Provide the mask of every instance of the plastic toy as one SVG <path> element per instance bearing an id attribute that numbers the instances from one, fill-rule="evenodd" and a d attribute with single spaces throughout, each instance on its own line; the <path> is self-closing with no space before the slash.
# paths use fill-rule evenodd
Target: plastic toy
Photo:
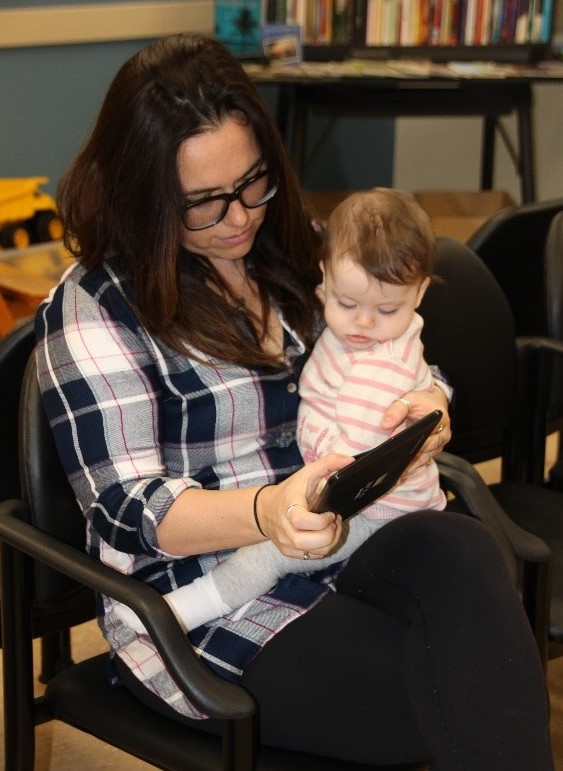
<path id="1" fill-rule="evenodd" d="M 59 240 L 62 236 L 62 225 L 57 213 L 54 199 L 40 189 L 41 185 L 46 184 L 49 180 L 45 177 L 32 177 L 26 178 L 0 179 L 0 246 L 6 248 L 25 248 L 31 244 Z"/>

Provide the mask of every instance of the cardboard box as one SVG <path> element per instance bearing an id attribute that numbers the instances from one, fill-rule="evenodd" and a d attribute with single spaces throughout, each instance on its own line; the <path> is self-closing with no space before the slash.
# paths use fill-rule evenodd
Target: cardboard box
<path id="1" fill-rule="evenodd" d="M 484 191 L 418 191 L 413 194 L 415 198 L 430 217 L 436 236 L 448 236 L 464 242 L 488 219 L 502 209 L 514 206 L 515 202 L 507 192 L 498 190 Z"/>
<path id="2" fill-rule="evenodd" d="M 448 236 L 464 242 L 476 231 L 481 224 L 503 208 L 514 206 L 515 202 L 507 192 L 498 190 L 486 191 L 456 191 L 443 190 L 439 191 L 418 191 L 412 194 L 430 217 L 436 236 Z M 305 191 L 304 197 L 314 216 L 321 220 L 326 220 L 335 206 L 353 191 L 341 190 L 329 191 Z"/>
<path id="3" fill-rule="evenodd" d="M 329 191 L 304 191 L 304 197 L 306 205 L 310 208 L 314 217 L 325 221 L 329 216 L 333 209 L 353 191 L 341 190 L 331 190 Z"/>
<path id="4" fill-rule="evenodd" d="M 1 306 L 7 305 L 13 321 L 33 315 L 40 302 L 58 282 L 62 274 L 74 260 L 59 241 L 39 244 L 22 249 L 0 249 L 0 292 L 2 299 Z M 0 330 L 7 331 L 4 326 L 0 317 Z"/>

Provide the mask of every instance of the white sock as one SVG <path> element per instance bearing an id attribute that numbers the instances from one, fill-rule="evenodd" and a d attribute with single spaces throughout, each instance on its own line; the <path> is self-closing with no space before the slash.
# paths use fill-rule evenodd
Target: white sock
<path id="1" fill-rule="evenodd" d="M 234 609 L 224 602 L 215 584 L 212 573 L 208 572 L 187 585 L 179 588 L 164 596 L 185 631 L 190 629 L 194 629 L 205 623 L 225 615 Z"/>
<path id="2" fill-rule="evenodd" d="M 174 590 L 164 596 L 182 627 L 184 631 L 196 628 L 202 624 L 224 615 L 234 609 L 223 601 L 216 587 L 211 572 L 194 580 L 192 583 Z M 134 631 L 140 634 L 147 634 L 146 629 L 136 614 L 127 606 L 118 602 L 114 607 L 115 614 L 124 624 Z"/>

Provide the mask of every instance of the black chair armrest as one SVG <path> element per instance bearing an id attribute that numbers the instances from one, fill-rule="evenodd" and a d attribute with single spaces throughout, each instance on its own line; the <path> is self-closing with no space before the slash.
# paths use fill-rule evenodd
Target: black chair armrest
<path id="1" fill-rule="evenodd" d="M 563 341 L 555 338 L 544 336 L 521 336 L 516 339 L 517 348 L 521 351 L 531 351 L 544 352 L 553 355 L 563 355 Z"/>
<path id="2" fill-rule="evenodd" d="M 552 378 L 555 360 L 563 356 L 563 341 L 554 338 L 542 336 L 519 336 L 516 341 L 520 371 L 519 381 L 521 386 L 519 414 L 520 423 L 516 430 L 520 432 L 513 444 L 518 448 L 519 456 L 510 458 L 510 467 L 522 469 L 520 481 L 538 485 L 542 484 L 544 480 L 545 452 L 545 443 L 551 398 L 551 392 L 555 382 Z"/>
<path id="3" fill-rule="evenodd" d="M 169 607 L 160 594 L 149 585 L 121 573 L 30 524 L 28 505 L 21 501 L 11 500 L 0 503 L 0 540 L 12 548 L 70 577 L 79 583 L 128 605 L 139 617 L 147 629 L 168 670 L 185 696 L 206 714 L 219 719 L 239 719 L 251 716 L 255 713 L 255 702 L 251 696 L 242 686 L 223 680 L 212 672 L 200 661 Z"/>
<path id="4" fill-rule="evenodd" d="M 463 504 L 468 513 L 483 522 L 496 538 L 509 568 L 514 571 L 514 556 L 525 562 L 544 563 L 551 559 L 551 551 L 545 542 L 537 536 L 522 529 L 511 519 L 497 501 L 489 488 L 472 464 L 458 456 L 443 451 L 436 456 L 442 486 L 445 491 L 453 493 Z"/>

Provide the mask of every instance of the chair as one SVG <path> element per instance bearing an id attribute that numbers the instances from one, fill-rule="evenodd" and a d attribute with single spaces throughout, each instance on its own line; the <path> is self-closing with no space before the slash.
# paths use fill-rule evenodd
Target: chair
<path id="1" fill-rule="evenodd" d="M 6 771 L 27 771 L 33 768 L 35 725 L 57 718 L 160 768 L 178 770 L 271 771 L 367 771 L 367 766 L 254 745 L 254 722 L 258 708 L 249 694 L 241 686 L 221 680 L 201 664 L 162 597 L 149 586 L 109 568 L 84 553 L 85 531 L 82 517 L 60 463 L 42 406 L 32 357 L 24 380 L 22 394 L 21 441 L 24 500 L 11 500 L 0 505 L 0 534 L 2 577 L 2 609 L 4 617 L 13 619 L 6 633 L 4 652 L 4 695 Z M 74 588 L 77 583 L 117 598 L 131 607 L 145 624 L 164 660 L 183 692 L 209 714 L 224 721 L 221 739 L 159 715 L 141 703 L 124 688 L 111 688 L 105 680 L 109 654 L 102 654 L 63 669 L 49 681 L 43 699 L 34 702 L 32 687 L 32 657 L 30 608 L 39 589 L 45 602 L 53 602 Z M 514 553 L 543 567 L 549 566 L 549 551 L 542 542 L 518 529 L 498 507 L 491 494 L 469 464 L 444 453 L 443 464 L 446 482 L 459 490 L 470 511 L 480 516 L 496 533 L 509 561 Z M 57 571 L 39 587 L 34 575 L 38 561 Z M 386 771 L 405 771 L 405 766 L 394 766 Z"/>
<path id="2" fill-rule="evenodd" d="M 563 197 L 505 208 L 486 221 L 467 241 L 467 245 L 481 258 L 495 277 L 505 293 L 514 314 L 517 335 L 546 335 L 551 334 L 547 324 L 546 301 L 546 291 L 544 275 L 544 251 L 550 225 L 555 215 L 563 209 Z"/>
<path id="3" fill-rule="evenodd" d="M 543 470 L 549 388 L 549 360 L 563 353 L 563 343 L 543 337 L 517 337 L 510 307 L 502 289 L 484 263 L 468 246 L 447 238 L 438 238 L 437 243 L 437 259 L 435 271 L 442 281 L 431 284 L 419 309 L 425 320 L 423 335 L 426 358 L 440 366 L 455 390 L 451 410 L 453 436 L 447 451 L 473 463 L 500 456 L 502 465 L 502 481 L 489 487 L 502 509 L 522 528 L 539 536 L 549 547 L 553 555 L 553 581 L 548 634 L 554 639 L 563 640 L 563 498 L 561 493 L 542 486 L 539 468 Z M 537 582 L 536 566 L 524 564 L 520 577 L 524 602 L 542 649 L 542 625 L 547 638 L 548 619 L 541 619 L 544 589 Z"/>
<path id="4" fill-rule="evenodd" d="M 547 235 L 544 251 L 544 277 L 547 299 L 547 328 L 549 336 L 563 341 L 563 211 L 556 214 L 551 221 Z M 559 360 L 553 363 L 552 380 L 550 394 L 548 428 L 554 426 L 560 430 L 563 422 L 563 363 Z M 549 473 L 549 484 L 559 490 L 563 490 L 563 443 L 559 434 L 559 458 Z"/>
<path id="5" fill-rule="evenodd" d="M 0 339 L 0 402 L 3 411 L 2 424 L 2 441 L 0 445 L 0 501 L 20 497 L 20 483 L 18 449 L 18 416 L 21 385 L 27 361 L 35 343 L 35 338 L 32 319 L 20 323 Z M 33 637 L 41 637 L 42 659 L 39 679 L 46 683 L 54 673 L 71 662 L 70 637 L 68 628 L 81 622 L 91 616 L 94 600 L 92 593 L 81 588 L 64 599 L 51 604 L 34 604 L 32 615 Z"/>
<path id="6" fill-rule="evenodd" d="M 514 316 L 517 336 L 540 335 L 563 340 L 563 275 L 557 265 L 563 258 L 563 232 L 552 224 L 563 209 L 563 197 L 506 208 L 487 220 L 468 240 L 467 244 L 480 256 L 501 286 L 508 300 Z M 563 429 L 563 364 L 555 362 L 547 427 L 548 434 Z M 559 487 L 563 490 L 563 458 L 559 457 L 557 468 L 550 472 L 550 478 L 554 481 L 559 477 Z"/>
<path id="7" fill-rule="evenodd" d="M 56 718 L 162 769 L 200 771 L 251 771 L 255 768 L 265 771 L 369 771 L 367 766 L 272 748 L 254 746 L 256 706 L 250 694 L 240 686 L 220 679 L 200 662 L 163 598 L 150 586 L 115 571 L 85 553 L 85 524 L 61 465 L 43 409 L 32 356 L 23 382 L 21 427 L 22 479 L 25 500 L 10 500 L 0 504 L 0 525 L 2 584 L 2 614 L 5 632 L 3 661 L 6 771 L 30 771 L 33 767 L 35 726 Z M 160 715 L 137 700 L 124 688 L 111 688 L 107 680 L 109 654 L 105 653 L 66 667 L 51 678 L 41 699 L 34 700 L 32 679 L 33 663 L 31 609 L 39 592 L 43 603 L 53 604 L 78 586 L 84 586 L 114 597 L 134 609 L 151 634 L 161 655 L 183 692 L 207 713 L 223 721 L 223 736 L 219 738 Z M 48 579 L 37 582 L 38 562 L 51 569 Z M 377 771 L 415 771 L 413 765 L 381 768 Z"/>
<path id="8" fill-rule="evenodd" d="M 27 320 L 0 338 L 0 399 L 3 409 L 3 421 L 2 441 L 0 445 L 0 501 L 20 496 L 18 446 L 18 415 L 21 385 L 26 365 L 34 346 L 35 340 L 32 320 Z"/>
<path id="9" fill-rule="evenodd" d="M 544 250 L 544 256 L 545 284 L 547 296 L 547 329 L 551 336 L 563 340 L 563 304 L 562 300 L 563 292 L 563 210 L 553 216 L 548 229 Z"/>

